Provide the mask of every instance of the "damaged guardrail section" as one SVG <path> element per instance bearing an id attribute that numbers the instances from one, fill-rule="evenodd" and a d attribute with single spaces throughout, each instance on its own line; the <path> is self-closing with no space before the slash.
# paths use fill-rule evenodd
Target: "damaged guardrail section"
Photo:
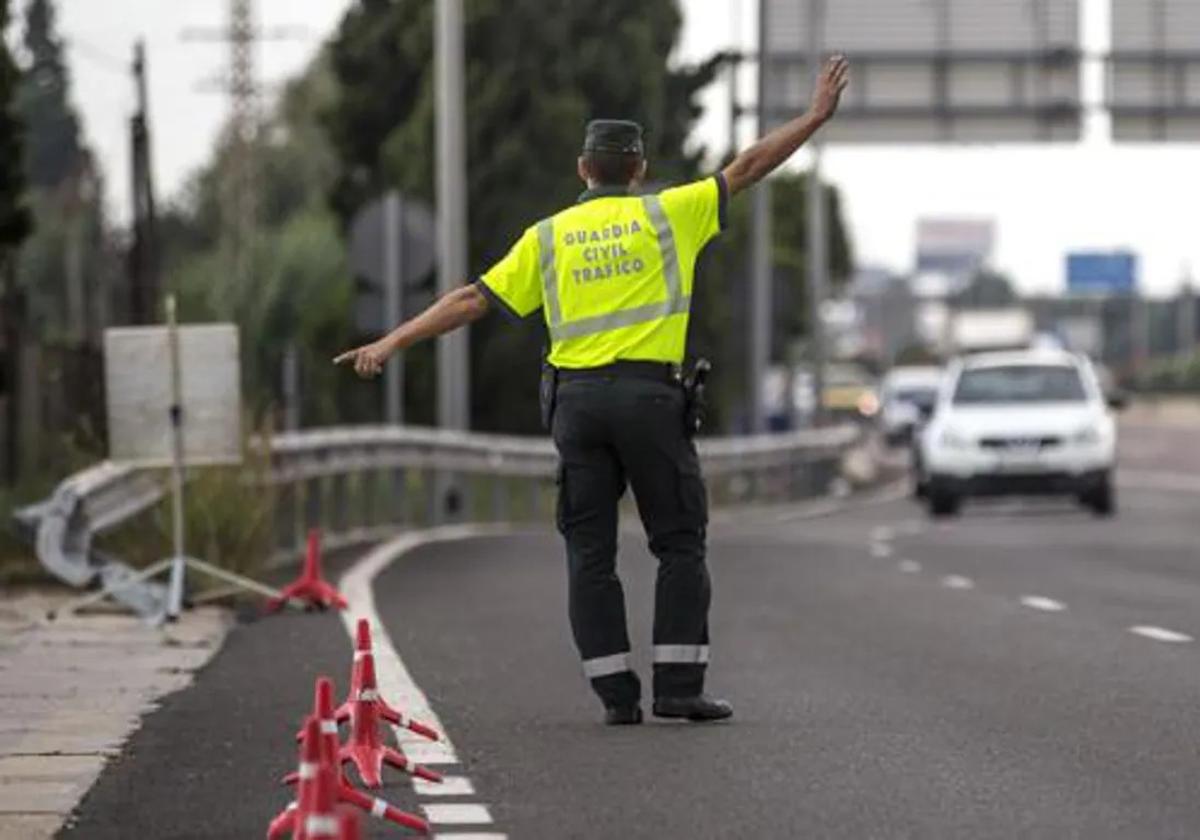
<path id="1" fill-rule="evenodd" d="M 250 443 L 270 459 L 266 480 L 274 494 L 276 557 L 293 557 L 301 549 L 308 528 L 321 528 L 331 546 L 365 542 L 392 534 L 397 528 L 460 521 L 530 521 L 545 518 L 553 506 L 557 456 L 548 439 L 393 426 L 353 426 L 288 433 Z M 14 513 L 28 534 L 44 567 L 59 579 L 76 587 L 113 585 L 135 574 L 128 565 L 94 550 L 94 537 L 155 506 L 166 494 L 163 471 L 104 462 L 64 479 L 49 499 Z M 860 441 L 861 432 L 851 425 L 783 434 L 703 439 L 697 442 L 714 506 L 799 499 L 827 493 L 847 452 Z M 161 600 L 160 585 L 150 582 L 120 588 L 118 599 L 137 611 Z"/>

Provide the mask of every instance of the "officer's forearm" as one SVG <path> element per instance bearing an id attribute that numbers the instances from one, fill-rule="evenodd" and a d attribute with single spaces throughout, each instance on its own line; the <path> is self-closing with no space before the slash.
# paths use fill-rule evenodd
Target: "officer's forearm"
<path id="1" fill-rule="evenodd" d="M 487 313 L 489 306 L 488 299 L 472 284 L 454 290 L 437 300 L 422 313 L 402 324 L 386 336 L 387 345 L 394 351 L 403 350 L 421 341 L 444 334 L 481 318 Z"/>
<path id="2" fill-rule="evenodd" d="M 723 171 L 728 190 L 731 195 L 751 186 L 781 165 L 829 118 L 811 110 L 775 129 L 738 155 Z"/>

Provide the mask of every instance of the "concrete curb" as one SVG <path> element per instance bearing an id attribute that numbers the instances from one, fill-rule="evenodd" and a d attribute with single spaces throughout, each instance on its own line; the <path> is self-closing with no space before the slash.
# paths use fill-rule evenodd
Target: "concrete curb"
<path id="1" fill-rule="evenodd" d="M 134 617 L 110 614 L 73 616 L 50 622 L 43 617 L 71 596 L 45 591 L 0 598 L 0 840 L 31 840 L 53 836 L 95 781 L 109 757 L 118 755 L 127 739 L 163 696 L 184 688 L 217 651 L 232 623 L 231 613 L 211 606 L 187 612 L 181 621 L 161 630 L 150 628 Z"/>

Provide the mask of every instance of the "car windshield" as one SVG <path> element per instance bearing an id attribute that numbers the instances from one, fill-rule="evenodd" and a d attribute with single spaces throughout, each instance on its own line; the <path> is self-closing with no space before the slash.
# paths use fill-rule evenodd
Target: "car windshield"
<path id="1" fill-rule="evenodd" d="M 936 388 L 930 387 L 909 387 L 897 387 L 889 392 L 889 397 L 892 401 L 907 403 L 920 407 L 932 406 L 936 400 L 937 392 Z"/>
<path id="2" fill-rule="evenodd" d="M 983 368 L 963 371 L 958 381 L 953 398 L 954 404 L 1002 404 L 1048 402 L 1082 402 L 1087 398 L 1077 369 L 1062 365 L 1015 365 Z"/>

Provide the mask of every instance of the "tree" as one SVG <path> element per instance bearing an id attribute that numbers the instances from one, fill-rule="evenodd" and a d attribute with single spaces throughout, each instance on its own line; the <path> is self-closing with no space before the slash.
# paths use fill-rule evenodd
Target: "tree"
<path id="1" fill-rule="evenodd" d="M 545 3 L 540 0 L 473 0 L 466 4 L 465 49 L 470 265 L 479 271 L 503 255 L 525 226 L 570 202 L 582 189 L 574 170 L 585 122 L 594 117 L 627 117 L 644 123 L 652 180 L 670 182 L 696 177 L 703 149 L 685 151 L 685 141 L 700 110 L 695 95 L 715 77 L 720 56 L 695 67 L 672 67 L 667 63 L 681 29 L 681 15 L 674 0 L 613 0 L 603 3 Z M 434 165 L 433 4 L 423 0 L 360 0 L 346 15 L 330 48 L 340 94 L 325 119 L 341 169 L 331 200 L 344 222 L 371 198 L 390 186 L 432 202 Z M 545 337 L 540 329 L 510 329 L 490 319 L 472 328 L 473 425 L 478 428 L 527 432 L 536 429 L 538 363 Z M 427 382 L 432 349 L 425 346 L 408 355 L 411 383 Z M 428 392 L 410 403 L 432 405 Z"/>
<path id="2" fill-rule="evenodd" d="M 69 101 L 69 74 L 63 58 L 63 46 L 55 26 L 55 8 L 52 0 L 29 0 L 26 7 L 24 44 L 30 57 L 30 64 L 21 88 L 20 110 L 30 137 L 26 160 L 28 180 L 32 187 L 50 189 L 56 187 L 78 170 L 82 150 L 79 120 Z"/>
<path id="3" fill-rule="evenodd" d="M 955 297 L 954 303 L 957 308 L 977 309 L 1004 308 L 1014 306 L 1018 301 L 1018 296 L 1007 276 L 989 269 L 983 268 L 978 271 Z"/>
<path id="4" fill-rule="evenodd" d="M 5 480 L 11 483 L 15 477 L 17 442 L 16 432 L 18 413 L 14 390 L 19 370 L 16 354 L 20 343 L 21 307 L 14 275 L 14 254 L 31 230 L 31 220 L 24 198 L 25 187 L 23 167 L 22 126 L 14 111 L 14 103 L 20 75 L 9 49 L 6 37 L 10 16 L 8 0 L 0 0 L 0 290 L 0 348 L 3 352 L 3 363 L 0 367 L 0 389 L 5 397 L 6 414 L 5 419 L 6 436 L 3 453 Z"/>

